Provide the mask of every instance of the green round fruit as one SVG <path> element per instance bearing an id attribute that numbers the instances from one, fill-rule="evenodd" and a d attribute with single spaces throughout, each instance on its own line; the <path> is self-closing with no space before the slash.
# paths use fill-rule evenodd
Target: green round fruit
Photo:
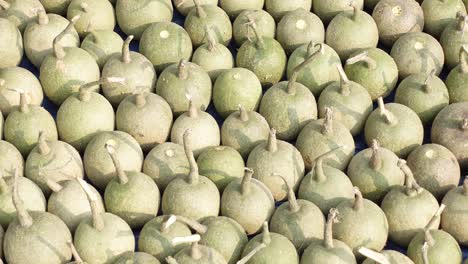
<path id="1" fill-rule="evenodd" d="M 253 36 L 252 32 L 246 25 L 251 18 L 257 24 L 259 33 L 262 37 L 275 38 L 276 25 L 275 21 L 271 15 L 267 12 L 263 10 L 245 10 L 237 16 L 233 23 L 233 36 L 237 46 L 241 46 L 245 41 L 250 40 Z"/>
<path id="2" fill-rule="evenodd" d="M 220 0 L 220 6 L 229 16 L 229 17 L 233 20 L 241 13 L 245 10 L 262 10 L 264 5 L 265 0 Z"/>
<path id="3" fill-rule="evenodd" d="M 459 55 L 460 53 L 460 64 L 451 70 L 447 77 L 445 81 L 448 91 L 450 99 L 450 103 L 468 102 L 468 93 L 466 83 L 468 79 L 468 65 L 467 58 L 468 50 L 463 46 L 460 50 Z"/>
<path id="4" fill-rule="evenodd" d="M 0 17 L 0 56 L 2 59 L 0 63 L 0 68 L 11 67 L 18 66 L 23 56 L 23 39 L 20 32 L 13 23 L 6 19 Z"/>
<path id="5" fill-rule="evenodd" d="M 40 1 L 44 8 L 47 13 L 51 13 L 60 15 L 61 16 L 65 16 L 67 11 L 68 5 L 70 4 L 71 0 L 40 0 Z"/>
<path id="6" fill-rule="evenodd" d="M 306 11 L 310 11 L 312 6 L 312 0 L 295 0 L 284 2 L 286 1 L 280 0 L 265 0 L 265 10 L 273 16 L 273 17 L 277 22 L 281 20 L 284 15 L 289 11 L 292 11 L 300 8 L 306 10 Z"/>
<path id="7" fill-rule="evenodd" d="M 333 18 L 337 15 L 344 11 L 347 11 L 350 7 L 355 6 L 362 10 L 363 8 L 363 4 L 364 0 L 339 0 L 331 1 L 317 0 L 313 0 L 313 12 L 319 16 L 321 20 L 322 20 L 324 24 L 328 25 Z"/>
<path id="8" fill-rule="evenodd" d="M 5 178 L 12 177 L 14 174 L 14 169 L 17 168 L 20 176 L 23 176 L 24 166 L 24 161 L 23 157 L 16 147 L 10 143 L 4 140 L 0 140 L 0 149 L 2 149 L 2 153 L 0 153 L 0 175 Z"/>
<path id="9" fill-rule="evenodd" d="M 38 11 L 44 11 L 44 7 L 39 0 L 7 0 L 9 1 L 2 0 L 0 6 L 0 18 L 5 18 L 11 21 L 19 30 L 19 31 L 23 32 L 28 23 L 36 19 Z"/>
<path id="10" fill-rule="evenodd" d="M 465 224 L 468 218 L 468 213 L 462 209 L 468 205 L 468 178 L 465 177 L 464 181 L 463 186 L 458 187 L 451 190 L 446 194 L 441 202 L 447 206 L 446 210 L 442 213 L 441 220 L 442 229 L 447 232 L 448 232 L 463 246 L 468 246 L 468 231 L 465 227 Z"/>
<path id="11" fill-rule="evenodd" d="M 118 34 L 112 30 L 94 30 L 89 33 L 83 40 L 81 44 L 81 48 L 89 53 L 96 61 L 101 70 L 110 57 L 121 52 L 124 42 Z"/>
<path id="12" fill-rule="evenodd" d="M 129 252 L 120 256 L 113 264 L 126 264 L 130 263 L 141 264 L 160 264 L 159 260 L 158 260 L 150 254 L 142 252 L 138 252 L 132 253 L 134 252 Z"/>
<path id="13" fill-rule="evenodd" d="M 108 30 L 113 31 L 115 24 L 115 18 L 114 9 L 111 3 L 107 0 L 72 0 L 69 5 L 67 11 L 67 18 L 70 20 L 79 14 L 80 16 L 75 25 L 75 28 L 82 39 L 89 33 L 93 31 L 100 30 Z"/>
<path id="14" fill-rule="evenodd" d="M 181 15 L 186 16 L 193 7 L 195 7 L 195 5 L 194 0 L 173 0 L 173 4 L 179 12 Z M 218 0 L 199 0 L 200 4 L 203 5 L 218 5 Z"/>
<path id="15" fill-rule="evenodd" d="M 466 15 L 466 9 L 464 4 L 462 0 L 424 0 L 421 5 L 423 10 L 425 23 L 424 27 L 424 31 L 438 39 L 441 34 L 448 24 L 456 20 L 457 15 L 459 12 L 463 15 Z"/>
<path id="16" fill-rule="evenodd" d="M 468 28 L 466 28 L 466 21 L 468 17 L 463 15 L 459 15 L 457 20 L 452 22 L 446 26 L 440 38 L 440 43 L 443 48 L 445 57 L 445 63 L 448 68 L 451 69 L 457 66 L 462 60 L 460 53 L 460 51 L 464 45 L 468 43 L 468 38 L 467 34 L 465 34 Z"/>
<path id="17" fill-rule="evenodd" d="M 424 264 L 422 249 L 425 242 L 429 243 L 428 244 L 427 255 L 428 263 L 438 264 L 449 263 L 461 263 L 463 258 L 462 253 L 460 247 L 455 239 L 448 233 L 442 230 L 432 230 L 425 233 L 429 234 L 426 236 L 424 232 L 420 232 L 416 237 L 415 236 L 408 247 L 408 257 L 413 260 L 415 264 Z M 425 237 L 430 237 L 427 242 Z"/>

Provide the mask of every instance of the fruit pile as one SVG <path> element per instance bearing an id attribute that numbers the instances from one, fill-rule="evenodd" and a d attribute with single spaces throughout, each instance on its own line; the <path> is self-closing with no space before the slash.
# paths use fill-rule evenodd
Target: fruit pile
<path id="1" fill-rule="evenodd" d="M 347 264 L 461 264 L 468 241 L 468 151 L 468 0 L 74 0 L 0 0 L 0 263 L 17 264 Z"/>

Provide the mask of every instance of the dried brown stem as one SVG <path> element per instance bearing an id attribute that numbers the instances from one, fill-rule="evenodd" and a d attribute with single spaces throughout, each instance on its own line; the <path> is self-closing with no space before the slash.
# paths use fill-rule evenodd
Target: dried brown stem
<path id="1" fill-rule="evenodd" d="M 272 128 L 270 131 L 268 139 L 267 148 L 268 151 L 271 152 L 276 152 L 278 147 L 277 145 L 276 130 L 277 129 Z"/>
<path id="2" fill-rule="evenodd" d="M 105 228 L 105 224 L 103 215 L 104 213 L 101 209 L 98 204 L 99 200 L 95 193 L 93 192 L 86 181 L 80 178 L 77 178 L 78 183 L 80 184 L 82 188 L 85 192 L 87 197 L 90 204 L 92 214 L 93 226 L 97 231 L 101 231 Z"/>
<path id="3" fill-rule="evenodd" d="M 239 105 L 239 109 L 240 119 L 241 121 L 246 122 L 249 120 L 249 117 L 247 112 L 243 106 L 241 105 Z"/>
<path id="4" fill-rule="evenodd" d="M 323 54 L 324 44 L 320 43 L 313 47 L 319 46 L 318 47 L 320 48 L 317 50 L 312 54 L 307 57 L 304 61 L 294 68 L 292 75 L 288 83 L 287 90 L 288 94 L 295 94 L 296 92 L 295 84 L 298 76 L 301 70 L 303 69 L 309 64 L 313 61 L 317 54 Z"/>
<path id="5" fill-rule="evenodd" d="M 382 97 L 379 97 L 378 100 L 378 104 L 380 112 L 380 113 L 384 118 L 386 123 L 390 125 L 394 125 L 396 122 L 396 117 L 389 111 L 386 108 Z"/>
<path id="6" fill-rule="evenodd" d="M 191 184 L 198 184 L 200 176 L 199 175 L 199 171 L 198 166 L 194 157 L 193 151 L 192 148 L 191 137 L 192 133 L 191 129 L 187 129 L 183 135 L 183 142 L 185 153 L 189 162 L 190 167 L 190 171 L 188 177 L 188 182 Z"/>
<path id="7" fill-rule="evenodd" d="M 333 235 L 333 224 L 339 222 L 338 219 L 339 211 L 335 208 L 331 208 L 328 215 L 327 221 L 325 226 L 324 239 L 324 246 L 329 249 L 334 248 Z"/>
<path id="8" fill-rule="evenodd" d="M 70 21 L 66 28 L 53 40 L 53 45 L 54 55 L 57 59 L 61 60 L 62 59 L 66 56 L 66 53 L 62 45 L 59 43 L 63 38 L 66 34 L 70 33 L 76 23 L 79 19 L 81 15 L 76 15 L 78 16 L 73 17 Z"/>
<path id="9" fill-rule="evenodd" d="M 372 70 L 376 69 L 377 65 L 376 61 L 368 55 L 368 51 L 363 51 L 358 54 L 348 59 L 347 58 L 346 65 L 351 65 L 360 62 L 364 62 L 370 70 Z"/>
<path id="10" fill-rule="evenodd" d="M 105 143 L 105 147 L 107 152 L 111 158 L 113 163 L 116 170 L 120 185 L 121 184 L 125 184 L 129 181 L 128 177 L 126 173 L 123 169 L 117 154 L 116 146 L 116 142 L 114 140 L 110 140 Z"/>
<path id="11" fill-rule="evenodd" d="M 241 182 L 241 194 L 243 195 L 248 194 L 250 190 L 252 177 L 254 172 L 253 169 L 249 168 L 245 168 L 245 172 Z"/>
<path id="12" fill-rule="evenodd" d="M 133 35 L 129 35 L 125 41 L 124 42 L 122 49 L 122 62 L 126 63 L 127 64 L 131 62 L 130 49 L 130 44 L 134 37 Z"/>

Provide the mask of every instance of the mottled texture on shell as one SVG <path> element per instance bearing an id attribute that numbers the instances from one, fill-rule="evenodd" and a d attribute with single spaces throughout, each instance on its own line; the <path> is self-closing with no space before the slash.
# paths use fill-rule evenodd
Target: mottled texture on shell
<path id="1" fill-rule="evenodd" d="M 177 10 L 184 16 L 186 16 L 189 12 L 195 5 L 193 0 L 173 0 L 173 3 Z M 203 5 L 218 5 L 218 0 L 199 0 L 200 4 Z"/>
<path id="2" fill-rule="evenodd" d="M 340 80 L 340 77 L 336 67 L 341 64 L 340 58 L 336 52 L 329 46 L 325 44 L 322 44 L 323 49 L 323 53 L 317 53 L 312 61 L 306 65 L 304 67 L 298 74 L 296 81 L 304 85 L 318 98 L 323 89 L 332 83 Z M 303 62 L 310 56 L 320 48 L 318 47 L 314 47 L 309 51 L 309 44 L 304 44 L 296 49 L 289 58 L 287 68 L 287 75 L 290 79 L 295 68 Z"/>
<path id="3" fill-rule="evenodd" d="M 44 264 L 61 264 L 71 260 L 72 254 L 71 250 L 67 242 L 71 240 L 72 236 L 66 225 L 57 217 L 49 213 L 41 212 L 29 212 L 33 222 L 32 226 L 26 227 L 22 227 L 17 218 L 10 224 L 4 236 L 4 254 L 7 262 L 13 264 L 31 263 Z M 24 248 L 27 243 L 27 249 Z"/>
<path id="4" fill-rule="evenodd" d="M 440 37 L 440 43 L 443 48 L 445 57 L 445 64 L 449 69 L 453 68 L 459 64 L 460 60 L 460 50 L 464 44 L 468 44 L 468 36 L 466 27 L 460 30 L 459 27 L 460 22 L 458 20 L 454 20 L 446 26 Z M 463 24 L 466 22 L 462 22 Z"/>
<path id="5" fill-rule="evenodd" d="M 404 78 L 412 74 L 424 73 L 427 75 L 431 73 L 431 71 L 435 70 L 435 75 L 439 75 L 444 65 L 444 53 L 441 45 L 435 38 L 428 34 L 423 32 L 410 32 L 400 37 L 394 44 L 390 54 L 397 64 L 400 78 Z"/>
<path id="6" fill-rule="evenodd" d="M 436 144 L 428 144 L 417 147 L 409 156 L 407 160 L 415 179 L 419 185 L 429 191 L 439 200 L 450 190 L 458 186 L 461 174 L 458 162 L 455 156 L 446 147 Z"/>
<path id="7" fill-rule="evenodd" d="M 385 104 L 386 111 L 389 111 L 395 119 L 395 124 L 391 125 L 385 121 L 385 117 L 381 114 L 380 109 L 374 110 L 369 116 L 365 126 L 365 139 L 367 144 L 371 146 L 371 142 L 374 138 L 379 142 L 381 146 L 390 150 L 401 158 L 407 157 L 412 150 L 423 143 L 424 131 L 421 121 L 415 112 L 406 106 L 396 103 Z"/>
<path id="8" fill-rule="evenodd" d="M 351 11 L 346 11 L 339 14 L 332 19 L 326 30 L 326 43 L 334 49 L 339 55 L 342 60 L 346 59 L 353 53 L 360 49 L 377 47 L 379 36 L 377 25 L 371 16 L 363 11 L 359 10 Z M 354 12 L 357 12 L 355 19 L 354 17 Z"/>
<path id="9" fill-rule="evenodd" d="M 144 161 L 143 172 L 152 178 L 158 186 L 161 192 L 166 188 L 170 181 L 177 177 L 183 177 L 189 173 L 189 164 L 182 145 L 170 142 L 166 142 L 158 145 L 149 152 Z"/>
<path id="10" fill-rule="evenodd" d="M 122 255 L 112 264 L 129 264 L 127 263 L 136 264 L 160 264 L 159 260 L 156 259 L 156 258 L 149 254 L 144 252 L 138 252 L 132 253 L 134 252 L 130 252 Z"/>
<path id="11" fill-rule="evenodd" d="M 266 0 L 265 3 L 265 7 L 266 11 L 272 15 L 276 21 L 280 21 L 283 16 L 289 11 L 292 11 L 301 8 L 307 11 L 310 11 L 312 6 L 312 0 L 294 0 L 290 1 L 276 0 Z"/>
<path id="12" fill-rule="evenodd" d="M 2 59 L 0 63 L 0 68 L 11 67 L 17 66 L 20 62 L 23 56 L 23 40 L 22 36 L 20 32 L 13 23 L 6 19 L 0 17 L 0 55 Z"/>
<path id="13" fill-rule="evenodd" d="M 441 202 L 447 206 L 443 212 L 441 216 L 441 225 L 443 230 L 450 233 L 461 245 L 466 246 L 468 245 L 468 229 L 466 228 L 466 224 L 468 220 L 468 213 L 466 209 L 468 205 L 468 196 L 465 191 L 463 187 L 457 187 L 448 192 L 445 196 Z"/>
<path id="14" fill-rule="evenodd" d="M 450 103 L 468 102 L 468 88 L 467 84 L 468 80 L 468 74 L 462 72 L 460 64 L 451 70 L 445 81 L 448 91 L 450 99 Z"/>
<path id="15" fill-rule="evenodd" d="M 83 178 L 84 174 L 82 159 L 79 153 L 70 145 L 62 141 L 45 141 L 50 150 L 48 153 L 42 154 L 38 145 L 35 146 L 27 157 L 25 165 L 25 177 L 29 178 L 39 186 L 46 196 L 50 195 L 51 191 L 47 184 L 47 180 L 51 180 L 54 182 L 59 182 L 74 178 Z"/>
<path id="16" fill-rule="evenodd" d="M 83 40 L 81 44 L 81 48 L 87 51 L 96 61 L 99 67 L 102 68 L 107 61 L 112 55 L 120 53 L 124 42 L 118 34 L 112 30 L 96 30 L 89 33 Z"/>
<path id="17" fill-rule="evenodd" d="M 242 11 L 247 10 L 262 10 L 264 5 L 265 0 L 220 0 L 220 7 L 228 14 L 231 19 L 235 19 Z"/>
<path id="18" fill-rule="evenodd" d="M 333 242 L 333 248 L 328 248 L 324 245 L 323 241 L 315 241 L 310 244 L 305 250 L 302 255 L 301 264 L 317 263 L 338 264 L 357 264 L 356 259 L 351 248 L 344 243 L 338 240 L 334 239 Z"/>
<path id="19" fill-rule="evenodd" d="M 80 152 L 84 151 L 89 141 L 98 133 L 104 131 L 114 131 L 114 111 L 110 103 L 101 95 L 97 93 L 91 92 L 90 101 L 80 101 L 78 92 L 67 98 L 58 110 L 56 120 L 60 139 L 70 144 Z"/>
<path id="20" fill-rule="evenodd" d="M 424 31 L 432 35 L 436 38 L 439 38 L 441 33 L 447 25 L 456 20 L 457 14 L 459 11 L 462 15 L 466 15 L 466 9 L 464 4 L 462 0 L 446 0 L 442 1 L 438 0 L 424 0 L 421 5 L 424 13 L 424 18 L 425 22 Z"/>
<path id="21" fill-rule="evenodd" d="M 53 40 L 67 27 L 70 22 L 65 18 L 56 14 L 47 14 L 48 19 L 48 23 L 40 25 L 37 20 L 28 24 L 23 34 L 24 40 L 24 50 L 27 57 L 31 62 L 34 65 L 39 68 L 46 56 L 52 53 L 53 44 Z M 60 41 L 60 45 L 64 47 L 78 47 L 80 44 L 80 40 L 78 34 L 73 27 Z"/>
<path id="22" fill-rule="evenodd" d="M 209 44 L 205 43 L 196 49 L 194 53 L 192 58 L 192 62 L 200 66 L 208 73 L 213 83 L 219 75 L 234 67 L 234 60 L 233 56 L 231 52 L 227 47 L 221 44 L 216 43 L 211 51 Z"/>
<path id="23" fill-rule="evenodd" d="M 324 23 L 325 24 L 329 24 L 332 19 L 341 12 L 349 10 L 353 6 L 355 6 L 361 10 L 363 9 L 363 4 L 364 0 L 339 0 L 329 1 L 317 0 L 313 0 L 313 4 L 312 8 L 314 13 L 317 14 Z"/>
<path id="24" fill-rule="evenodd" d="M 87 52 L 81 48 L 71 47 L 64 47 L 66 56 L 62 59 L 58 59 L 54 54 L 50 54 L 45 57 L 40 68 L 40 75 L 39 77 L 43 87 L 44 92 L 51 101 L 57 105 L 61 105 L 69 96 L 78 91 L 81 85 L 92 82 L 98 81 L 100 77 L 100 70 L 94 58 Z M 98 85 L 92 90 L 99 90 Z"/>
<path id="25" fill-rule="evenodd" d="M 210 77 L 203 68 L 194 63 L 186 62 L 184 71 L 187 71 L 187 78 L 183 79 L 178 77 L 178 64 L 173 64 L 164 70 L 159 77 L 156 86 L 156 93 L 166 100 L 170 106 L 175 116 L 178 116 L 189 110 L 189 98 L 192 100 L 197 109 L 203 110 L 207 109 L 211 99 L 212 93 L 212 83 Z"/>
<path id="26" fill-rule="evenodd" d="M 202 5 L 201 7 L 207 16 L 203 17 L 199 16 L 197 8 L 193 8 L 188 14 L 184 22 L 184 27 L 187 33 L 190 37 L 192 41 L 194 47 L 198 47 L 203 44 L 207 42 L 205 28 L 206 30 L 206 26 L 215 32 L 214 36 L 217 42 L 227 46 L 232 38 L 232 27 L 231 22 L 228 16 L 224 10 L 217 6 L 213 5 Z"/>
<path id="27" fill-rule="evenodd" d="M 269 263 L 270 264 L 299 264 L 299 257 L 295 247 L 287 238 L 282 235 L 275 233 L 270 233 L 271 239 L 270 243 L 267 244 L 266 247 L 262 249 L 258 252 L 250 259 L 248 263 L 253 264 Z M 259 234 L 250 240 L 247 244 L 243 251 L 242 257 L 244 257 L 261 244 L 263 239 L 263 234 Z"/>
<path id="28" fill-rule="evenodd" d="M 13 90 L 22 90 L 28 93 L 29 100 L 29 104 L 38 106 L 42 104 L 43 98 L 44 97 L 41 84 L 37 78 L 34 74 L 27 70 L 21 67 L 11 67 L 3 68 L 2 69 L 0 65 L 0 79 L 3 79 L 5 81 L 3 85 L 0 85 L 0 111 L 6 116 L 20 105 L 20 97 L 17 91 Z M 1 56 L 0 57 L 5 58 Z"/>
<path id="29" fill-rule="evenodd" d="M 380 41 L 387 46 L 392 46 L 395 41 L 404 34 L 410 32 L 421 32 L 424 27 L 424 14 L 422 9 L 416 1 L 398 0 L 380 0 L 373 10 L 372 16 L 376 22 L 379 30 Z"/>
<path id="30" fill-rule="evenodd" d="M 178 252 L 174 257 L 178 264 L 203 264 L 207 263 L 214 264 L 225 264 L 227 263 L 223 256 L 216 250 L 210 247 L 202 245 L 197 245 L 200 254 L 199 258 L 192 258 L 192 246 L 187 246 Z"/>
<path id="31" fill-rule="evenodd" d="M 21 154 L 14 145 L 4 140 L 0 140 L 0 149 L 2 150 L 0 156 L 0 173 L 3 178 L 13 177 L 16 169 L 18 169 L 20 176 L 23 176 L 24 160 Z"/>
<path id="32" fill-rule="evenodd" d="M 295 9 L 297 10 L 287 12 L 278 24 L 276 36 L 277 39 L 281 44 L 287 53 L 290 54 L 298 47 L 311 41 L 315 43 L 323 43 L 325 39 L 325 29 L 323 23 L 318 16 L 312 13 L 308 10 L 300 9 Z"/>
<path id="33" fill-rule="evenodd" d="M 329 151 L 337 147 L 341 146 L 341 149 L 334 152 L 333 154 L 329 155 L 323 159 L 324 164 L 343 170 L 346 168 L 354 153 L 355 149 L 354 139 L 348 129 L 343 125 L 337 121 L 333 121 L 333 127 L 330 134 L 322 134 L 322 130 L 324 122 L 324 118 L 318 120 L 314 120 L 308 123 L 300 133 L 297 139 L 296 144 L 297 149 L 301 152 L 303 158 L 307 169 L 311 169 L 316 158 Z"/>
<path id="34" fill-rule="evenodd" d="M 192 55 L 192 51 L 193 51 L 191 39 L 184 29 L 180 26 L 171 22 L 159 22 L 153 24 L 146 29 L 140 40 L 139 52 L 149 59 L 154 66 L 157 72 L 161 72 L 168 66 L 174 63 L 178 63 L 182 59 L 188 60 Z"/>
<path id="35" fill-rule="evenodd" d="M 368 57 L 376 62 L 376 68 L 371 69 L 367 63 L 362 61 L 352 64 L 347 64 L 345 67 L 345 71 L 349 79 L 362 85 L 369 93 L 373 101 L 380 97 L 387 97 L 397 85 L 398 79 L 398 67 L 394 60 L 389 54 L 382 50 L 377 48 L 369 48 L 358 51 L 350 56 L 352 57 L 366 50 Z"/>
<path id="36" fill-rule="evenodd" d="M 173 7 L 170 0 L 152 0 L 148 1 L 128 0 L 118 0 L 115 7 L 117 22 L 119 26 L 126 35 L 134 35 L 136 39 L 140 39 L 143 33 L 152 23 L 161 22 L 171 22 L 173 15 Z"/>
<path id="37" fill-rule="evenodd" d="M 443 108 L 449 104 L 449 93 L 443 81 L 438 76 L 428 76 L 424 73 L 412 75 L 405 78 L 399 85 L 396 91 L 395 98 L 395 102 L 405 105 L 414 111 L 420 118 L 424 125 L 432 122 L 435 117 Z M 427 84 L 424 82 L 429 78 Z"/>
<path id="38" fill-rule="evenodd" d="M 222 146 L 212 147 L 208 148 L 200 154 L 197 160 L 197 163 L 199 167 L 200 174 L 205 176 L 215 183 L 221 193 L 227 185 L 232 181 L 236 179 L 244 177 L 244 169 L 245 165 L 241 155 L 232 147 Z"/>
<path id="39" fill-rule="evenodd" d="M 67 18 L 70 19 L 80 14 L 80 17 L 76 23 L 75 28 L 82 39 L 89 33 L 96 30 L 113 30 L 115 26 L 115 18 L 114 9 L 111 3 L 107 0 L 72 0 L 69 5 L 67 11 Z M 87 7 L 85 9 L 81 6 L 86 3 Z"/>
<path id="40" fill-rule="evenodd" d="M 69 3 L 70 5 L 71 0 L 39 0 L 43 6 L 47 13 L 52 13 L 57 14 L 62 16 L 66 15 L 67 10 Z"/>
<path id="41" fill-rule="evenodd" d="M 39 0 L 11 0 L 7 1 L 11 6 L 7 9 L 0 9 L 0 18 L 6 18 L 12 22 L 22 33 L 29 22 L 34 20 L 37 16 L 37 11 L 44 10 L 44 8 Z"/>
<path id="42" fill-rule="evenodd" d="M 136 102 L 138 95 L 131 95 L 124 99 L 119 105 L 116 112 L 116 129 L 127 133 L 136 139 L 143 151 L 147 152 L 159 144 L 165 143 L 169 136 L 172 125 L 173 116 L 170 107 L 164 99 L 153 93 L 145 93 L 142 95 L 145 99 L 145 105 L 139 107 Z"/>
<path id="43" fill-rule="evenodd" d="M 113 178 L 117 177 L 117 173 L 113 162 L 106 149 L 105 145 L 112 141 L 114 147 L 122 169 L 126 171 L 141 171 L 144 157 L 143 158 L 143 153 L 137 141 L 127 133 L 118 131 L 114 131 L 110 132 L 101 132 L 95 135 L 89 143 L 86 148 L 83 159 L 84 166 L 88 179 L 92 182 L 94 186 L 101 190 L 104 190 L 106 186 Z"/>
<path id="44" fill-rule="evenodd" d="M 461 263 L 462 259 L 462 253 L 460 247 L 455 239 L 450 235 L 446 232 L 441 230 L 432 230 L 430 232 L 435 242 L 434 246 L 429 246 L 428 251 L 428 255 L 429 263 L 433 264 L 454 263 Z M 413 260 L 415 264 L 424 264 L 422 257 L 422 247 L 425 242 L 424 233 L 420 232 L 417 236 L 415 236 L 408 247 L 408 257 Z"/>
<path id="45" fill-rule="evenodd" d="M 390 264 L 414 264 L 414 262 L 405 255 L 404 254 L 394 250 L 385 250 L 380 252 L 382 255 L 386 257 Z M 370 259 L 366 259 L 362 264 L 378 264 L 378 262 L 376 262 Z"/>
<path id="46" fill-rule="evenodd" d="M 226 118 L 232 113 L 238 110 L 240 104 L 248 111 L 256 111 L 260 103 L 262 95 L 262 87 L 260 82 L 256 75 L 249 70 L 242 68 L 235 68 L 233 69 L 227 70 L 220 74 L 213 87 L 213 102 L 217 112 L 224 118 Z"/>
<path id="47" fill-rule="evenodd" d="M 21 153 L 25 158 L 38 142 L 38 137 L 40 132 L 45 132 L 48 140 L 58 140 L 57 128 L 54 119 L 49 112 L 42 107 L 33 105 L 28 105 L 29 110 L 23 113 L 19 108 L 11 112 L 6 119 L 4 125 L 4 134 L 5 140 L 13 144 Z"/>
<path id="48" fill-rule="evenodd" d="M 258 33 L 264 37 L 275 38 L 276 24 L 272 16 L 267 12 L 263 10 L 245 10 L 237 16 L 233 23 L 233 36 L 237 46 L 240 46 L 246 41 L 254 35 L 245 25 L 249 21 L 249 17 L 256 22 Z"/>

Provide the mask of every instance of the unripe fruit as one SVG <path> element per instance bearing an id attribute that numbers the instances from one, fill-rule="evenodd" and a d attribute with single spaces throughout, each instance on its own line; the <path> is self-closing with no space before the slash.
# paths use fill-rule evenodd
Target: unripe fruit
<path id="1" fill-rule="evenodd" d="M 467 58 L 468 50 L 468 46 L 462 46 L 459 51 L 460 61 L 459 65 L 452 69 L 447 77 L 445 83 L 446 83 L 450 99 L 450 103 L 468 102 L 468 91 L 466 83 L 468 79 L 468 63 Z"/>
<path id="2" fill-rule="evenodd" d="M 443 48 L 445 57 L 445 62 L 446 66 L 450 69 L 455 67 L 462 61 L 461 59 L 460 50 L 464 45 L 468 43 L 468 34 L 465 34 L 468 30 L 466 26 L 468 18 L 468 16 L 459 14 L 457 20 L 452 22 L 446 26 L 440 38 L 440 43 Z"/>
<path id="3" fill-rule="evenodd" d="M 46 12 L 49 13 L 57 14 L 63 16 L 65 16 L 67 11 L 67 9 L 71 1 L 72 0 L 40 0 L 41 4 L 43 5 Z"/>
<path id="4" fill-rule="evenodd" d="M 325 25 L 328 25 L 333 18 L 337 15 L 344 11 L 348 10 L 350 7 L 355 6 L 362 10 L 363 8 L 363 0 L 339 0 L 331 1 L 317 0 L 313 0 L 313 12 L 318 15 Z"/>
<path id="5" fill-rule="evenodd" d="M 468 177 L 465 177 L 464 181 L 463 186 L 458 187 L 451 190 L 446 194 L 442 201 L 443 204 L 447 205 L 446 210 L 442 214 L 441 222 L 442 226 L 442 229 L 448 232 L 463 246 L 468 246 L 468 231 L 465 227 L 465 224 L 468 218 L 468 213 L 460 208 L 465 208 L 468 204 Z"/>
<path id="6" fill-rule="evenodd" d="M 0 18 L 0 56 L 2 59 L 0 62 L 0 68 L 11 67 L 17 66 L 20 62 L 23 56 L 23 39 L 20 32 L 13 23 L 8 20 L 4 18 Z"/>
<path id="7" fill-rule="evenodd" d="M 228 14 L 232 21 L 233 20 L 239 15 L 239 14 L 245 10 L 262 10 L 264 5 L 265 0 L 220 0 L 220 7 Z"/>
<path id="8" fill-rule="evenodd" d="M 115 20 L 114 9 L 111 3 L 107 0 L 72 0 L 69 5 L 67 11 L 67 18 L 71 19 L 80 14 L 80 17 L 76 23 L 75 28 L 80 36 L 82 39 L 89 33 L 93 31 L 100 30 L 108 30 L 113 31 L 115 24 Z"/>
<path id="9" fill-rule="evenodd" d="M 4 140 L 0 140 L 0 148 L 2 151 L 0 154 L 0 175 L 5 178 L 13 176 L 13 168 L 17 168 L 20 176 L 23 177 L 24 165 L 24 160 L 21 154 L 14 145 Z"/>
<path id="10" fill-rule="evenodd" d="M 0 17 L 5 18 L 11 21 L 19 30 L 19 31 L 23 32 L 27 24 L 32 20 L 36 19 L 38 11 L 44 10 L 44 8 L 39 0 L 10 0 L 8 1 L 4 0 L 0 0 Z"/>
<path id="11" fill-rule="evenodd" d="M 102 69 L 107 60 L 115 54 L 120 53 L 124 42 L 120 36 L 115 32 L 111 30 L 93 30 L 84 38 L 81 44 L 81 48 L 89 53 L 96 61 L 99 67 Z"/>
<path id="12" fill-rule="evenodd" d="M 280 0 L 266 0 L 265 3 L 265 7 L 266 11 L 272 15 L 277 22 L 281 20 L 281 18 L 289 11 L 291 11 L 295 10 L 299 8 L 303 9 L 307 11 L 310 11 L 312 6 L 312 0 L 295 0 L 284 2 L 286 1 Z"/>
<path id="13" fill-rule="evenodd" d="M 179 12 L 180 13 L 184 16 L 188 16 L 187 15 L 192 8 L 196 6 L 195 5 L 194 0 L 173 0 L 173 4 Z M 199 0 L 200 4 L 203 5 L 218 5 L 218 0 Z"/>
<path id="14" fill-rule="evenodd" d="M 424 18 L 425 22 L 424 31 L 438 39 L 442 32 L 448 24 L 455 20 L 459 12 L 464 15 L 466 15 L 466 9 L 464 4 L 462 0 L 424 0 L 421 5 L 424 14 Z"/>
<path id="15" fill-rule="evenodd" d="M 249 22 L 250 17 L 257 25 L 259 34 L 264 37 L 275 38 L 276 24 L 273 18 L 270 14 L 263 10 L 245 10 L 237 16 L 233 23 L 233 36 L 237 46 L 241 46 L 244 42 L 248 40 L 252 37 L 252 33 L 250 27 L 246 26 Z"/>

